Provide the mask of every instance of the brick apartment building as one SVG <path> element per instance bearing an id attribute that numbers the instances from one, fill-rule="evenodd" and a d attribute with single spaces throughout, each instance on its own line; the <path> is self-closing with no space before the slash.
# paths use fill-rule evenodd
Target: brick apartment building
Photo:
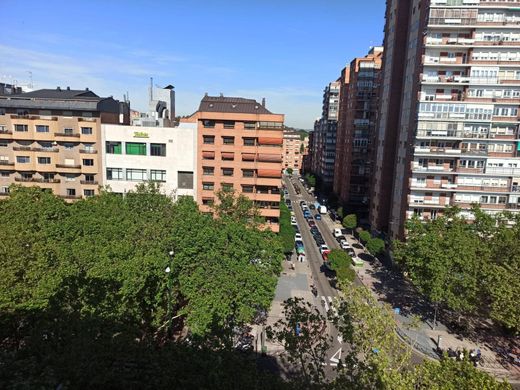
<path id="1" fill-rule="evenodd" d="M 252 99 L 219 96 L 215 97 L 206 95 L 201 101 L 198 111 L 184 121 L 197 122 L 197 201 L 202 211 L 210 213 L 212 204 L 216 201 L 215 192 L 221 189 L 230 190 L 243 194 L 253 200 L 259 208 L 261 216 L 265 218 L 267 225 L 275 232 L 279 231 L 279 211 L 282 165 L 284 115 L 271 113 L 265 106 L 265 101 L 259 103 Z"/>
<path id="2" fill-rule="evenodd" d="M 516 212 L 520 207 L 520 138 L 518 133 L 520 96 L 520 12 L 519 1 L 463 0 L 387 0 L 381 101 L 376 142 L 376 162 L 370 211 L 371 228 L 380 231 L 388 231 L 391 237 L 403 237 L 405 220 L 414 215 L 422 219 L 432 219 L 441 214 L 446 206 L 459 206 L 470 219 L 472 215 L 467 212 L 472 203 L 479 203 L 482 209 L 491 213 L 506 210 Z"/>
<path id="3" fill-rule="evenodd" d="M 285 129 L 283 132 L 283 170 L 290 168 L 292 169 L 294 174 L 299 174 L 302 169 L 303 159 L 305 148 L 304 140 L 301 139 L 300 133 L 290 130 Z"/>

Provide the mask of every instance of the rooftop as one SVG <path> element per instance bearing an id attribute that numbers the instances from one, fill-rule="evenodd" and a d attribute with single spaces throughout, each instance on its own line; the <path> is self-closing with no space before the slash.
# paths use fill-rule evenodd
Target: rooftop
<path id="1" fill-rule="evenodd" d="M 53 89 L 41 89 L 30 92 L 28 92 L 10 95 L 10 97 L 15 98 L 24 98 L 47 99 L 70 100 L 100 100 L 103 99 L 87 88 L 84 90 L 71 90 L 68 86 L 66 89 L 62 89 L 58 87 L 59 88 Z"/>
<path id="2" fill-rule="evenodd" d="M 205 95 L 201 101 L 198 111 L 203 112 L 215 112 L 257 114 L 273 114 L 265 108 L 265 102 L 262 104 L 253 99 L 248 99 L 237 97 L 211 96 Z"/>

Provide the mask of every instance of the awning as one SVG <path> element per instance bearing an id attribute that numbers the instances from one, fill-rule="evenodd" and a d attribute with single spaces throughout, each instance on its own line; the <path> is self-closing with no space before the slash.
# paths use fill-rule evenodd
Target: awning
<path id="1" fill-rule="evenodd" d="M 258 154 L 258 161 L 263 162 L 281 162 L 282 160 L 282 156 L 279 154 Z"/>
<path id="2" fill-rule="evenodd" d="M 213 151 L 203 151 L 202 154 L 203 158 L 210 159 L 216 158 L 215 157 L 215 152 Z"/>
<path id="3" fill-rule="evenodd" d="M 260 177 L 266 177 L 277 178 L 281 178 L 282 176 L 281 170 L 267 169 L 258 169 L 257 172 L 257 176 Z"/>
<path id="4" fill-rule="evenodd" d="M 242 153 L 242 160 L 245 161 L 254 161 L 255 159 L 255 154 L 251 153 Z"/>
<path id="5" fill-rule="evenodd" d="M 283 140 L 282 138 L 270 137 L 259 137 L 258 140 L 258 144 L 261 145 L 281 145 L 283 144 Z"/>
<path id="6" fill-rule="evenodd" d="M 234 159 L 234 153 L 230 152 L 222 152 L 221 154 L 221 158 L 224 159 Z"/>

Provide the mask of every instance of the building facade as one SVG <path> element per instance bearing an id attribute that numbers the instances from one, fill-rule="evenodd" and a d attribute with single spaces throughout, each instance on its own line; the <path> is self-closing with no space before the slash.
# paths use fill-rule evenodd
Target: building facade
<path id="1" fill-rule="evenodd" d="M 305 150 L 304 140 L 301 139 L 300 133 L 290 130 L 283 130 L 283 169 L 285 170 L 289 168 L 292 169 L 294 174 L 299 174 L 302 169 L 303 157 Z"/>
<path id="2" fill-rule="evenodd" d="M 197 201 L 203 212 L 212 212 L 212 205 L 217 201 L 215 192 L 219 190 L 232 190 L 253 200 L 259 209 L 261 215 L 266 221 L 266 225 L 275 232 L 279 231 L 279 209 L 282 167 L 284 115 L 271 113 L 265 106 L 265 100 L 261 104 L 252 99 L 219 96 L 219 97 L 206 96 L 201 101 L 198 111 L 183 121 L 197 123 L 197 184 L 196 191 Z"/>
<path id="3" fill-rule="evenodd" d="M 129 124 L 129 103 L 116 101 L 112 97 L 102 98 L 88 90 L 74 90 L 57 88 L 56 90 L 44 89 L 31 92 L 0 95 L 0 195 L 8 195 L 10 185 L 14 183 L 51 189 L 55 194 L 68 200 L 78 199 L 96 194 L 101 183 L 101 127 L 102 123 Z"/>
<path id="4" fill-rule="evenodd" d="M 334 180 L 334 190 L 340 201 L 348 212 L 355 212 L 362 217 L 368 216 L 368 210 L 373 161 L 373 150 L 379 91 L 379 76 L 383 51 L 383 47 L 373 47 L 365 57 L 356 58 L 342 72 L 342 80 L 338 127 L 337 132 L 336 157 Z"/>
<path id="5" fill-rule="evenodd" d="M 138 183 L 150 180 L 161 184 L 161 191 L 175 200 L 180 196 L 190 196 L 196 199 L 196 181 L 197 133 L 196 124 L 190 123 L 183 123 L 176 127 L 144 127 L 140 126 L 102 125 L 102 164 L 103 168 L 102 177 L 103 185 L 108 186 L 113 192 L 123 194 L 134 189 Z"/>
<path id="6" fill-rule="evenodd" d="M 482 209 L 491 213 L 505 210 L 518 211 L 520 174 L 518 111 L 520 103 L 520 10 L 517 1 L 454 0 L 408 1 L 387 1 L 387 19 L 385 44 L 394 36 L 393 45 L 402 45 L 406 50 L 394 50 L 391 59 L 385 62 L 383 80 L 392 79 L 392 71 L 401 61 L 404 65 L 400 96 L 399 116 L 395 141 L 394 160 L 390 162 L 391 152 L 381 164 L 393 164 L 393 176 L 387 229 L 392 237 L 403 237 L 405 220 L 416 214 L 421 219 L 434 219 L 449 205 L 462 207 L 464 215 L 472 218 L 468 210 L 473 203 L 479 203 Z M 371 221 L 385 220 L 376 216 L 385 202 L 378 198 L 373 204 Z M 381 118 L 379 128 L 379 141 L 388 139 L 388 126 Z M 380 198 L 384 195 L 381 171 L 373 187 Z M 384 149 L 378 148 L 378 158 L 385 158 Z M 405 21 L 407 25 L 405 34 L 399 24 Z M 387 111 L 385 120 L 392 121 Z"/>
<path id="7" fill-rule="evenodd" d="M 148 112 L 142 113 L 135 111 L 132 112 L 132 125 L 150 127 L 173 127 L 175 120 L 175 91 L 173 85 L 168 85 L 164 87 L 153 86 L 153 79 L 150 79 Z"/>
<path id="8" fill-rule="evenodd" d="M 324 189 L 332 189 L 334 181 L 334 171 L 336 148 L 336 134 L 339 108 L 340 90 L 340 81 L 335 81 L 328 84 L 324 89 L 323 98 L 322 117 L 315 121 L 312 149 L 312 167 L 313 173 L 315 173 Z"/>

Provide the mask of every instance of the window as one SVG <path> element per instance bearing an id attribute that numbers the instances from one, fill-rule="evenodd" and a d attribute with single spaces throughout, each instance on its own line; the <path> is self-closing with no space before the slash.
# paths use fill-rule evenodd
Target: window
<path id="1" fill-rule="evenodd" d="M 64 147 L 66 150 L 70 150 L 74 149 L 74 147 L 75 145 L 71 143 L 66 143 L 65 142 Z"/>
<path id="2" fill-rule="evenodd" d="M 87 182 L 91 183 L 95 182 L 95 178 L 94 175 L 90 174 L 85 174 L 84 177 L 84 181 Z"/>
<path id="3" fill-rule="evenodd" d="M 215 126 L 215 121 L 211 120 L 203 120 L 203 124 L 204 128 L 214 128 Z"/>
<path id="4" fill-rule="evenodd" d="M 214 199 L 212 198 L 203 198 L 202 200 L 202 204 L 205 205 L 206 205 L 210 206 L 214 204 Z"/>
<path id="5" fill-rule="evenodd" d="M 253 131 L 256 127 L 256 122 L 244 122 L 244 128 L 247 129 L 251 129 L 249 130 L 253 129 Z"/>
<path id="6" fill-rule="evenodd" d="M 246 146 L 255 146 L 256 140 L 255 138 L 243 138 L 243 145 Z"/>
<path id="7" fill-rule="evenodd" d="M 222 137 L 223 143 L 225 145 L 234 145 L 234 137 Z"/>
<path id="8" fill-rule="evenodd" d="M 233 168 L 222 168 L 222 175 L 225 176 L 233 176 L 233 170 L 234 172 Z"/>
<path id="9" fill-rule="evenodd" d="M 0 140 L 0 147 L 8 147 L 8 143 L 9 145 L 8 141 Z"/>
<path id="10" fill-rule="evenodd" d="M 223 124 L 224 129 L 234 129 L 235 125 L 235 122 L 233 121 L 224 121 Z"/>
<path id="11" fill-rule="evenodd" d="M 51 162 L 51 158 L 49 157 L 38 157 L 38 164 L 50 164 Z"/>
<path id="12" fill-rule="evenodd" d="M 36 132 L 41 133 L 48 133 L 49 131 L 49 126 L 47 125 L 36 125 Z"/>
<path id="13" fill-rule="evenodd" d="M 76 196 L 76 190 L 74 189 L 68 188 L 66 189 L 67 195 L 68 196 Z"/>
<path id="14" fill-rule="evenodd" d="M 153 168 L 150 172 L 150 180 L 158 182 L 165 182 L 166 180 L 166 170 L 153 170 Z"/>
<path id="15" fill-rule="evenodd" d="M 214 167 L 203 167 L 203 175 L 208 176 L 213 176 L 214 174 Z"/>
<path id="16" fill-rule="evenodd" d="M 106 150 L 108 154 L 120 154 L 122 153 L 122 149 L 121 148 L 122 144 L 121 142 L 113 141 L 106 141 Z"/>
<path id="17" fill-rule="evenodd" d="M 243 169 L 242 172 L 243 177 L 254 177 L 254 170 L 247 169 Z"/>
<path id="18" fill-rule="evenodd" d="M 203 138 L 203 143 L 206 144 L 214 144 L 215 137 L 214 136 L 204 135 Z"/>
<path id="19" fill-rule="evenodd" d="M 64 128 L 64 134 L 68 135 L 72 135 L 73 133 L 73 129 L 71 128 Z"/>
<path id="20" fill-rule="evenodd" d="M 82 117 L 90 117 L 88 118 L 92 117 L 92 113 L 90 112 L 83 112 L 81 113 Z"/>
<path id="21" fill-rule="evenodd" d="M 178 188 L 181 189 L 193 189 L 193 172 L 189 171 L 179 171 L 178 174 Z"/>
<path id="22" fill-rule="evenodd" d="M 64 176 L 66 181 L 68 182 L 72 182 L 76 181 L 76 175 L 70 174 L 66 174 L 61 176 Z"/>
<path id="23" fill-rule="evenodd" d="M 72 111 L 63 111 L 62 114 L 62 116 L 67 117 L 72 117 L 73 113 L 72 115 Z"/>
<path id="24" fill-rule="evenodd" d="M 130 168 L 126 170 L 126 179 L 130 181 L 146 181 L 147 179 L 147 171 L 144 169 L 132 169 Z"/>
<path id="25" fill-rule="evenodd" d="M 10 176 L 10 172 L 2 171 L 0 173 L 1 178 L 2 177 L 8 177 Z"/>
<path id="26" fill-rule="evenodd" d="M 233 190 L 233 184 L 231 183 L 221 183 L 221 189 L 226 192 L 232 192 Z"/>
<path id="27" fill-rule="evenodd" d="M 49 182 L 51 182 L 55 180 L 55 175 L 52 173 L 41 173 L 42 176 L 44 181 Z"/>
<path id="28" fill-rule="evenodd" d="M 94 160 L 92 159 L 83 159 L 83 165 L 86 166 L 94 166 Z"/>
<path id="29" fill-rule="evenodd" d="M 139 143 L 127 142 L 125 146 L 126 146 L 126 154 L 131 155 L 146 155 L 146 144 L 144 143 Z"/>
<path id="30" fill-rule="evenodd" d="M 166 156 L 166 144 L 160 143 L 152 143 L 150 146 L 150 152 L 151 156 Z"/>
<path id="31" fill-rule="evenodd" d="M 212 182 L 204 182 L 202 183 L 203 189 L 204 190 L 214 190 L 214 183 Z"/>
<path id="32" fill-rule="evenodd" d="M 94 190 L 92 189 L 84 189 L 84 191 L 83 192 L 85 197 L 90 197 L 95 195 Z"/>
<path id="33" fill-rule="evenodd" d="M 28 125 L 20 124 L 15 124 L 14 127 L 15 131 L 20 132 L 28 132 Z"/>
<path id="34" fill-rule="evenodd" d="M 107 168 L 107 172 L 106 170 L 108 180 L 123 180 L 123 173 L 122 168 Z"/>
<path id="35" fill-rule="evenodd" d="M 93 133 L 93 131 L 91 127 L 81 127 L 81 134 L 86 135 L 92 135 Z"/>
<path id="36" fill-rule="evenodd" d="M 242 185 L 242 192 L 245 193 L 253 193 L 253 188 L 255 188 L 251 185 Z"/>
<path id="37" fill-rule="evenodd" d="M 28 156 L 17 156 L 16 159 L 17 163 L 29 163 L 30 161 L 30 157 Z"/>
<path id="38" fill-rule="evenodd" d="M 0 187 L 0 193 L 4 194 L 8 194 L 9 192 L 9 187 L 5 186 L 1 186 L 3 187 Z"/>

